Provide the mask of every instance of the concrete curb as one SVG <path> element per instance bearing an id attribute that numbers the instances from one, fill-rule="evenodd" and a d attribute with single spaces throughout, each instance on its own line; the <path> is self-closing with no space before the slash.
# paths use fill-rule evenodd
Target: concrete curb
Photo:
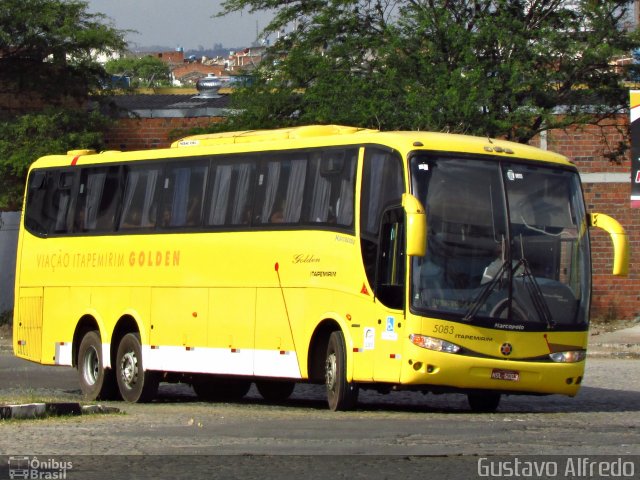
<path id="1" fill-rule="evenodd" d="M 600 358 L 631 359 L 636 359 L 640 358 L 640 325 L 635 325 L 630 327 L 594 335 L 591 336 L 588 347 L 588 356 Z"/>
<path id="2" fill-rule="evenodd" d="M 636 344 L 625 344 L 606 343 L 602 344 L 590 345 L 587 351 L 588 358 L 601 358 L 624 359 L 640 359 L 640 345 Z"/>
<path id="3" fill-rule="evenodd" d="M 0 405 L 0 419 L 28 419 L 41 418 L 55 416 L 70 416 L 92 414 L 99 414 L 118 413 L 121 411 L 117 408 L 100 405 L 83 405 L 73 402 L 44 402 L 42 403 L 34 403 L 15 405 Z"/>

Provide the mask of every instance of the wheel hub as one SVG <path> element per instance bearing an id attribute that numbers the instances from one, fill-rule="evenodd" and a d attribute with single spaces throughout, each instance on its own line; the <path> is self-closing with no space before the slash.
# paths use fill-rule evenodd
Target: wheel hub
<path id="1" fill-rule="evenodd" d="M 337 365 L 335 353 L 332 353 L 327 357 L 325 365 L 325 382 L 327 387 L 330 391 L 334 391 L 336 385 L 337 369 Z"/>
<path id="2" fill-rule="evenodd" d="M 99 377 L 100 369 L 99 355 L 95 347 L 90 347 L 86 352 L 83 363 L 83 377 L 85 382 L 89 385 L 95 385 Z"/>
<path id="3" fill-rule="evenodd" d="M 134 352 L 128 352 L 122 357 L 121 364 L 121 377 L 124 384 L 130 388 L 137 382 L 138 372 L 138 364 L 137 359 Z"/>

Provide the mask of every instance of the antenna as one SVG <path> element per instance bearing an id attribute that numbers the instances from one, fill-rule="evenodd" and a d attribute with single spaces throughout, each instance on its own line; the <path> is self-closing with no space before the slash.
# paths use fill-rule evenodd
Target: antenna
<path id="1" fill-rule="evenodd" d="M 274 266 L 275 271 L 277 275 L 279 287 L 281 292 L 284 306 L 286 314 L 290 332 L 293 346 L 294 350 L 297 352 L 294 335 L 292 330 L 290 318 L 284 293 L 284 289 L 283 289 L 279 272 L 279 264 L 277 261 Z"/>

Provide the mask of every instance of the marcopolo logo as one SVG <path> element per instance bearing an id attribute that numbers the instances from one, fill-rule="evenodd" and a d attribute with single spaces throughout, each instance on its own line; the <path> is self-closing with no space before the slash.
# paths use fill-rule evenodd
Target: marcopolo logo
<path id="1" fill-rule="evenodd" d="M 513 348 L 511 344 L 509 343 L 503 343 L 500 348 L 500 352 L 505 356 L 507 356 L 511 354 L 513 350 Z"/>
<path id="2" fill-rule="evenodd" d="M 15 479 L 52 480 L 63 480 L 67 478 L 67 471 L 73 468 L 72 462 L 68 461 L 62 461 L 51 458 L 43 459 L 38 459 L 37 457 L 19 456 L 11 456 L 8 460 L 9 476 L 11 480 Z"/>

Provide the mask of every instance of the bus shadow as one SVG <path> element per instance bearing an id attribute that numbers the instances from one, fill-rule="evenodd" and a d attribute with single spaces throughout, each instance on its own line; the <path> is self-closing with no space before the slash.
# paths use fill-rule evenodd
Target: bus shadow
<path id="1" fill-rule="evenodd" d="M 583 387 L 575 398 L 557 395 L 542 396 L 526 395 L 504 395 L 496 413 L 530 414 L 543 413 L 589 413 L 640 412 L 640 391 L 606 389 L 594 387 Z M 419 392 L 402 391 L 385 394 L 364 390 L 360 394 L 356 410 L 362 412 L 383 412 L 462 414 L 473 414 L 468 405 L 465 394 L 423 394 Z M 247 396 L 240 400 L 221 402 L 230 404 L 272 407 L 286 407 L 317 410 L 328 410 L 324 388 L 320 385 L 298 384 L 292 396 L 284 402 L 268 402 L 261 397 L 253 386 Z M 154 402 L 161 403 L 217 403 L 201 401 L 187 384 L 177 386 L 169 385 L 160 387 L 158 395 Z"/>
<path id="2" fill-rule="evenodd" d="M 557 395 L 542 396 L 524 395 L 503 395 L 501 402 L 496 413 L 509 414 L 566 413 L 619 413 L 628 412 L 633 413 L 640 412 L 640 391 L 616 390 L 592 387 L 583 387 L 580 393 L 574 398 Z M 393 400 L 393 393 L 386 398 L 363 398 L 358 405 L 358 410 L 371 411 L 387 411 L 456 414 L 475 414 L 468 405 L 466 395 L 459 394 L 425 395 L 414 392 L 409 393 L 399 393 L 404 397 Z"/>

